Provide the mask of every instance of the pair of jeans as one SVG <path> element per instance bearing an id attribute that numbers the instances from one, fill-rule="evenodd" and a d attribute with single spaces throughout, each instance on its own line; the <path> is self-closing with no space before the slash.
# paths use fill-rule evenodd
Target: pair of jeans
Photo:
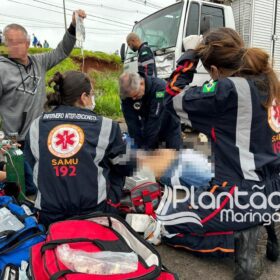
<path id="1" fill-rule="evenodd" d="M 196 188 L 207 185 L 213 176 L 213 172 L 214 173 L 212 169 L 211 164 L 205 155 L 192 149 L 185 149 L 180 151 L 179 157 L 174 161 L 165 173 L 160 179 L 161 183 L 168 186 L 176 186 L 180 185 L 188 188 L 192 186 Z"/>

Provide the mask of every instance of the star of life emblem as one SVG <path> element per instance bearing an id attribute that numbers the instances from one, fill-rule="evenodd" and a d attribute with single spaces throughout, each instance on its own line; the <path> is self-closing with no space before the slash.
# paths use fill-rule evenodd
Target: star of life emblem
<path id="1" fill-rule="evenodd" d="M 80 150 L 83 145 L 84 141 L 84 132 L 79 126 L 67 124 L 63 124 L 55 127 L 52 129 L 48 136 L 48 148 L 51 153 L 56 156 L 62 158 L 67 158 L 75 155 Z"/>
<path id="2" fill-rule="evenodd" d="M 276 105 L 276 103 L 277 102 L 273 101 L 272 105 L 269 109 L 268 112 L 268 121 L 270 126 L 275 132 L 279 133 L 280 131 L 280 105 Z"/>

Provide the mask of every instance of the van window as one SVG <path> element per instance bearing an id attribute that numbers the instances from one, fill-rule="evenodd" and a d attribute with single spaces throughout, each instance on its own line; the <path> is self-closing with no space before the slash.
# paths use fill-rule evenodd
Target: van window
<path id="1" fill-rule="evenodd" d="M 201 13 L 201 17 L 203 20 L 203 17 L 207 16 L 211 16 L 212 18 L 211 30 L 213 28 L 217 28 L 224 27 L 224 12 L 222 8 L 206 5 L 202 5 Z"/>
<path id="2" fill-rule="evenodd" d="M 190 8 L 188 17 L 188 21 L 186 31 L 186 36 L 192 35 L 196 35 L 198 34 L 199 26 L 199 4 L 194 2 L 192 2 Z"/>
<path id="3" fill-rule="evenodd" d="M 165 48 L 170 48 L 176 46 L 177 40 L 184 2 L 182 1 L 177 3 L 159 11 L 147 17 L 135 24 L 133 31 L 138 34 L 142 42 L 147 42 L 154 52 L 155 51 Z M 126 59 L 133 57 L 137 55 L 137 53 L 133 52 L 128 48 Z"/>

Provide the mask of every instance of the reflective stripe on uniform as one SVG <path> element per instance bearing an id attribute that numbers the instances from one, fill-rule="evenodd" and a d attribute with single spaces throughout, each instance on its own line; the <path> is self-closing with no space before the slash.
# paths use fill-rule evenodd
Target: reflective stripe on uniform
<path id="1" fill-rule="evenodd" d="M 254 154 L 250 150 L 250 143 L 252 119 L 253 114 L 252 112 L 253 108 L 252 107 L 251 92 L 250 87 L 246 79 L 237 77 L 229 78 L 233 83 L 236 89 L 238 100 L 237 122 L 236 127 L 236 145 L 239 149 L 239 156 L 241 169 L 243 173 L 244 178 L 248 180 L 261 181 L 255 171 L 256 167 L 254 158 Z"/>
<path id="2" fill-rule="evenodd" d="M 107 196 L 106 187 L 106 180 L 103 174 L 103 168 L 99 166 L 99 163 L 103 160 L 105 153 L 106 150 L 109 144 L 109 141 L 112 128 L 112 120 L 111 120 L 107 118 L 103 117 L 102 120 L 101 128 L 97 145 L 96 150 L 96 157 L 94 158 L 94 162 L 97 168 L 97 172 L 98 192 L 98 204 L 105 200 Z"/>
<path id="3" fill-rule="evenodd" d="M 39 162 L 39 156 L 40 158 L 39 151 L 39 125 L 40 117 L 38 117 L 38 118 L 34 120 L 30 127 L 29 135 L 30 139 L 30 148 L 33 155 L 35 159 L 35 164 L 33 170 L 33 179 L 34 183 L 36 186 L 38 188 L 38 176 Z M 40 189 L 38 189 L 36 199 L 35 202 L 35 208 L 41 210 L 41 194 L 39 190 Z"/>
<path id="4" fill-rule="evenodd" d="M 178 116 L 180 117 L 181 121 L 190 126 L 192 126 L 191 122 L 186 111 L 184 111 L 183 106 L 183 98 L 185 93 L 186 92 L 184 91 L 189 89 L 189 86 L 187 86 L 181 93 L 177 95 L 172 99 L 173 105 L 174 108 Z"/>
<path id="5" fill-rule="evenodd" d="M 138 66 L 145 66 L 150 64 L 154 64 L 155 63 L 154 59 L 149 59 L 149 60 L 142 62 L 138 62 Z"/>

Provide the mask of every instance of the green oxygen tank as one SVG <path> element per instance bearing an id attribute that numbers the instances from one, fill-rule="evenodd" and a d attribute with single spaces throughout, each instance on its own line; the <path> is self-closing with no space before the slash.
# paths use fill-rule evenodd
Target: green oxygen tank
<path id="1" fill-rule="evenodd" d="M 24 157 L 23 153 L 18 147 L 16 144 L 12 144 L 12 146 L 8 149 L 7 149 L 5 154 L 7 162 L 6 165 L 6 171 L 7 173 L 6 178 L 6 182 L 8 182 L 17 183 L 20 187 L 20 193 L 18 198 L 20 201 L 25 199 L 25 184 L 24 163 Z"/>

